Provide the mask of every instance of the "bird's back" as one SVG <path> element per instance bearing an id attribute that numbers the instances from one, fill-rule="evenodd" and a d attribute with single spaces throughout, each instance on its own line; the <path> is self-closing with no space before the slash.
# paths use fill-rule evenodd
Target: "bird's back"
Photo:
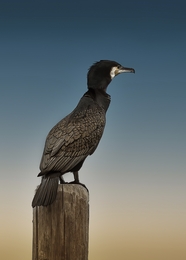
<path id="1" fill-rule="evenodd" d="M 73 171 L 74 166 L 75 167 L 89 155 L 91 155 L 95 150 L 102 136 L 106 121 L 105 116 L 106 111 L 105 107 L 100 106 L 99 101 L 97 101 L 97 96 L 94 95 L 89 91 L 84 94 L 84 95 L 79 102 L 76 108 L 67 116 L 63 119 L 56 125 L 52 129 L 49 133 L 47 137 L 43 154 L 40 166 L 41 172 L 40 176 L 49 172 L 58 172 L 62 173 Z M 108 105 L 110 101 L 109 99 Z"/>

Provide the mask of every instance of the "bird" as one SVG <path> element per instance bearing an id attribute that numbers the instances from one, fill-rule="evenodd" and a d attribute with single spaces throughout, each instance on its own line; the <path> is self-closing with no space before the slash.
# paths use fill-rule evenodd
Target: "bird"
<path id="1" fill-rule="evenodd" d="M 135 69 L 124 67 L 117 62 L 110 60 L 101 60 L 94 63 L 89 69 L 87 75 L 87 85 L 88 89 L 84 94 L 73 111 L 65 117 L 52 128 L 48 134 L 46 139 L 43 153 L 40 164 L 40 172 L 37 177 L 42 177 L 41 182 L 36 192 L 32 202 L 32 207 L 41 206 L 46 206 L 51 205 L 55 200 L 57 195 L 58 183 L 65 184 L 63 177 L 64 174 L 68 172 L 72 172 L 74 176 L 74 180 L 71 183 L 83 185 L 79 180 L 79 171 L 88 155 L 89 156 L 93 154 L 97 147 L 103 134 L 106 122 L 106 113 L 111 101 L 111 97 L 107 92 L 107 88 L 113 78 L 121 73 L 129 72 L 131 73 L 135 73 Z"/>

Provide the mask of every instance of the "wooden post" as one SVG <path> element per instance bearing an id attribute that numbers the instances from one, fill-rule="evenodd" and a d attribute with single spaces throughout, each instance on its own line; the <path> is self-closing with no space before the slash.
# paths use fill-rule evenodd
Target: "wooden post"
<path id="1" fill-rule="evenodd" d="M 46 207 L 41 206 L 33 208 L 33 251 L 32 260 L 88 260 L 88 244 L 89 222 L 89 202 L 88 191 L 83 186 L 75 184 L 60 184 L 58 187 L 58 192 L 56 200 L 50 205 Z"/>

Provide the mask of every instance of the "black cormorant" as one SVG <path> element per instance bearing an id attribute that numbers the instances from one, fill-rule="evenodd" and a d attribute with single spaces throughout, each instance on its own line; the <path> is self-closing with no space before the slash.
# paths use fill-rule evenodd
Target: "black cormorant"
<path id="1" fill-rule="evenodd" d="M 108 86 L 112 79 L 117 75 L 124 72 L 135 72 L 135 70 L 131 68 L 127 68 L 114 61 L 106 60 L 101 60 L 93 64 L 88 71 L 87 79 L 88 91 L 83 96 L 74 110 L 51 129 L 46 139 L 44 150 L 40 165 L 41 172 L 37 176 L 42 176 L 42 180 L 32 202 L 32 207 L 39 206 L 49 206 L 55 199 L 57 194 L 58 182 L 65 183 L 63 179 L 62 175 L 68 172 L 72 172 L 74 176 L 74 180 L 72 183 L 80 184 L 78 174 L 78 172 L 82 166 L 87 156 L 93 154 L 97 147 L 102 136 L 104 129 L 106 120 L 105 115 L 110 103 L 110 96 L 106 92 Z"/>

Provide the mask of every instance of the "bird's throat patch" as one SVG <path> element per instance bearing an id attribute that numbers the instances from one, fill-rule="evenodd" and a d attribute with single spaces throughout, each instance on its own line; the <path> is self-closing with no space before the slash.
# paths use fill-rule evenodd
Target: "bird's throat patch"
<path id="1" fill-rule="evenodd" d="M 113 66 L 110 72 L 111 79 L 113 79 L 119 72 L 118 68 L 116 65 L 114 68 Z"/>

